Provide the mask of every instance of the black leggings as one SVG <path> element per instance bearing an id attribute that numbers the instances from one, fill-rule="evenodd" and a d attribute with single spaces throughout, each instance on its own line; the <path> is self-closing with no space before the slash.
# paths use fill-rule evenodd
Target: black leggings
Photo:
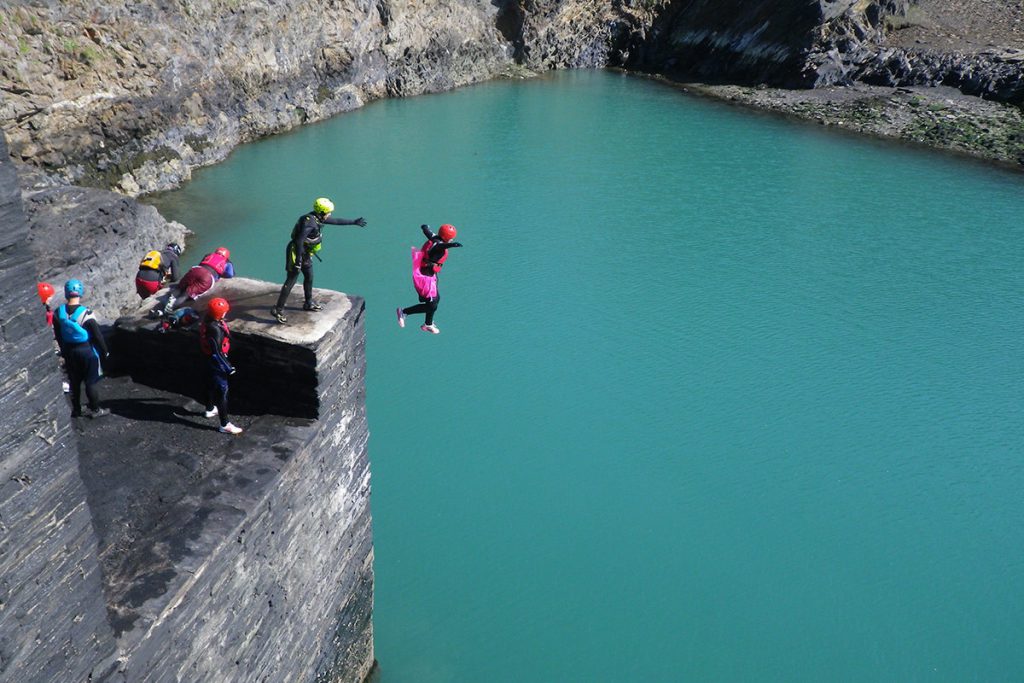
<path id="1" fill-rule="evenodd" d="M 302 265 L 301 269 L 288 270 L 286 280 L 283 285 L 277 301 L 276 308 L 283 309 L 293 287 L 297 280 L 300 273 L 303 275 L 303 287 L 305 299 L 305 303 L 309 304 L 312 300 L 313 280 L 313 270 L 312 263 Z"/>
<path id="2" fill-rule="evenodd" d="M 217 371 L 211 369 L 208 374 L 207 387 L 207 398 L 205 407 L 207 411 L 212 410 L 216 405 L 221 426 L 226 426 L 229 421 L 227 408 L 228 394 L 228 380 L 227 376 Z"/>
<path id="3" fill-rule="evenodd" d="M 421 295 L 417 297 L 421 303 L 413 306 L 402 309 L 404 314 L 425 313 L 425 325 L 432 325 L 434 315 L 438 307 L 440 297 L 439 295 L 433 298 L 425 297 Z"/>
<path id="4" fill-rule="evenodd" d="M 68 376 L 72 406 L 72 413 L 75 417 L 81 414 L 81 388 L 84 383 L 89 408 L 94 411 L 99 409 L 99 398 L 96 386 L 99 378 L 99 362 L 90 346 L 85 343 L 71 349 L 65 359 L 65 366 Z"/>

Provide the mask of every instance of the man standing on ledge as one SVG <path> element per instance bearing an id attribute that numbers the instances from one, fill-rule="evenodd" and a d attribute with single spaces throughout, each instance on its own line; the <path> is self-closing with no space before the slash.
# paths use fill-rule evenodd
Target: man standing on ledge
<path id="1" fill-rule="evenodd" d="M 322 248 L 322 225 L 355 225 L 365 228 L 366 222 L 362 216 L 353 220 L 329 217 L 335 206 L 328 198 L 316 198 L 313 204 L 313 211 L 300 217 L 293 228 L 291 239 L 286 248 L 286 280 L 282 287 L 275 307 L 270 312 L 279 323 L 287 322 L 284 312 L 284 306 L 300 272 L 303 276 L 304 303 L 303 310 L 310 311 L 320 311 L 323 307 L 312 299 L 313 285 L 313 272 L 312 259 Z"/>
<path id="2" fill-rule="evenodd" d="M 110 411 L 100 406 L 96 385 L 102 376 L 100 358 L 107 358 L 109 353 L 98 323 L 91 310 L 80 304 L 85 288 L 79 279 L 71 279 L 65 283 L 64 292 L 67 303 L 58 307 L 55 313 L 53 327 L 54 335 L 64 359 L 70 383 L 70 395 L 72 403 L 72 417 L 82 416 L 81 399 L 81 388 L 84 383 L 91 418 L 96 418 L 108 415 Z"/>

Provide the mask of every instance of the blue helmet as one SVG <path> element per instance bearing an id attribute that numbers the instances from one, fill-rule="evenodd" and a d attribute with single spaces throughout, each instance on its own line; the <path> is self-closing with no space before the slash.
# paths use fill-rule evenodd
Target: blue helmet
<path id="1" fill-rule="evenodd" d="M 69 279 L 64 286 L 64 293 L 66 298 L 81 297 L 84 292 L 84 285 L 79 279 Z"/>

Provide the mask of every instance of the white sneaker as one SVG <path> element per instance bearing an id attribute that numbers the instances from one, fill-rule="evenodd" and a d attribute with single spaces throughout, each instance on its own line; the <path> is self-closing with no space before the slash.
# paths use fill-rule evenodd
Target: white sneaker
<path id="1" fill-rule="evenodd" d="M 219 412 L 218 408 L 215 405 L 212 410 L 208 410 L 204 412 L 204 417 L 208 418 L 212 418 L 218 416 Z"/>
<path id="2" fill-rule="evenodd" d="M 432 324 L 430 325 L 422 325 L 421 330 L 435 334 L 439 334 L 440 330 L 436 325 Z"/>
<path id="3" fill-rule="evenodd" d="M 406 315 L 401 308 L 397 308 L 396 313 L 399 327 L 404 328 L 405 326 L 405 321 Z"/>
<path id="4" fill-rule="evenodd" d="M 69 382 L 65 381 L 63 382 L 62 383 L 62 389 L 63 393 L 70 393 L 70 386 Z"/>
<path id="5" fill-rule="evenodd" d="M 229 422 L 226 425 L 219 427 L 218 431 L 222 433 L 230 434 L 235 435 L 240 434 L 243 430 Z"/>

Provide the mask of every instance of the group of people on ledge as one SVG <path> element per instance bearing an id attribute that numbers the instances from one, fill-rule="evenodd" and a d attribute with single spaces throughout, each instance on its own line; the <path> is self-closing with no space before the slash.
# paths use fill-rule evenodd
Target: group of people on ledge
<path id="1" fill-rule="evenodd" d="M 161 249 L 148 251 L 141 261 L 135 279 L 136 291 L 143 300 L 152 296 L 169 284 L 166 302 L 151 312 L 159 320 L 159 331 L 188 327 L 199 321 L 199 348 L 206 361 L 205 418 L 219 418 L 219 432 L 234 435 L 243 431 L 231 422 L 228 415 L 229 377 L 236 372 L 228 359 L 231 335 L 226 319 L 231 304 L 223 297 L 211 298 L 202 316 L 190 304 L 210 293 L 221 278 L 231 278 L 236 274 L 228 249 L 220 246 L 181 276 L 179 260 L 184 248 L 171 242 Z M 67 377 L 65 389 L 70 395 L 73 417 L 103 417 L 111 412 L 101 406 L 97 385 L 103 374 L 102 363 L 110 354 L 96 317 L 81 301 L 86 288 L 79 279 L 69 279 L 64 286 L 65 303 L 53 309 L 51 304 L 56 292 L 52 285 L 42 282 L 38 284 L 38 294 L 46 310 L 47 322 L 52 328 Z M 331 218 L 335 206 L 329 199 L 320 197 L 313 202 L 313 211 L 298 217 L 285 250 L 285 280 L 271 314 L 276 323 L 287 324 L 284 307 L 300 273 L 303 277 L 304 311 L 315 312 L 324 307 L 313 299 L 313 260 L 322 249 L 324 225 L 345 225 L 366 226 L 365 218 Z M 412 249 L 412 280 L 419 304 L 396 310 L 399 327 L 404 327 L 407 314 L 426 314 L 421 330 L 434 334 L 441 332 L 433 320 L 439 303 L 438 276 L 451 248 L 460 247 L 453 225 L 443 224 L 435 235 L 426 224 L 420 227 L 427 240 L 421 247 Z M 83 384 L 89 412 L 83 414 L 81 398 Z"/>

